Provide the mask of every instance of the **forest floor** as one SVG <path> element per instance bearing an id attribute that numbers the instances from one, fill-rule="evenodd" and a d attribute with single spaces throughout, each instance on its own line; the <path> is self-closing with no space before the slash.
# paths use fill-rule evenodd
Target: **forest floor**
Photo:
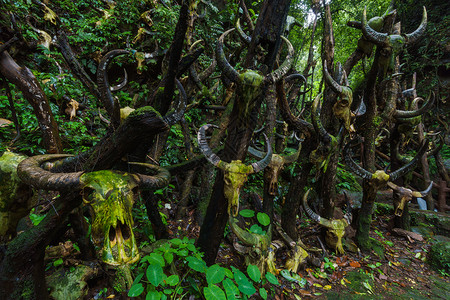
<path id="1" fill-rule="evenodd" d="M 293 278 L 278 276 L 281 283 L 275 290 L 275 299 L 368 299 L 450 299 L 450 278 L 448 274 L 443 274 L 432 269 L 427 260 L 431 245 L 434 241 L 443 240 L 450 242 L 450 237 L 434 235 L 432 231 L 424 232 L 424 228 L 414 227 L 413 231 L 422 231 L 424 235 L 416 233 L 406 234 L 392 232 L 390 217 L 375 215 L 371 226 L 370 237 L 377 241 L 381 247 L 381 251 L 372 251 L 364 253 L 354 253 L 347 251 L 346 255 L 338 256 L 328 250 L 325 255 L 321 254 L 317 257 L 321 261 L 320 266 L 313 266 L 307 263 L 296 273 L 300 276 Z M 231 265 L 241 269 L 245 265 L 243 259 L 234 249 L 228 238 L 221 245 L 216 261 L 225 267 Z M 307 225 L 302 226 L 301 239 L 306 246 L 321 247 L 317 238 L 322 231 L 319 225 L 303 220 Z M 176 221 L 171 226 L 171 233 L 177 232 L 179 228 L 189 228 L 189 237 L 194 238 L 198 237 L 199 229 L 191 217 L 183 221 Z M 277 267 L 283 266 L 287 255 L 286 249 L 282 249 L 277 252 Z"/>
<path id="2" fill-rule="evenodd" d="M 284 276 L 282 271 L 288 252 L 286 248 L 278 249 L 276 264 L 280 271 L 278 278 L 280 285 L 270 285 L 264 286 L 270 293 L 269 299 L 281 300 L 286 299 L 450 299 L 450 277 L 446 273 L 433 270 L 429 263 L 430 246 L 439 239 L 450 243 L 449 236 L 438 235 L 440 232 L 433 232 L 433 226 L 412 227 L 415 232 L 406 234 L 392 230 L 392 206 L 384 205 L 376 209 L 371 227 L 370 236 L 379 246 L 377 251 L 355 253 L 348 251 L 343 255 L 337 256 L 330 250 L 316 254 L 309 252 L 312 263 L 304 263 L 295 276 Z M 167 203 L 163 209 L 168 218 L 168 230 L 171 238 L 187 236 L 191 239 L 198 239 L 200 228 L 196 221 L 194 208 L 189 210 L 186 217 L 181 220 L 172 220 L 177 206 L 173 203 Z M 234 236 L 230 232 L 222 242 L 216 262 L 225 267 L 233 266 L 245 272 L 244 258 L 233 248 Z M 310 247 L 322 248 L 318 238 L 323 232 L 319 225 L 307 219 L 298 219 L 302 243 Z M 124 299 L 108 287 L 106 275 L 103 280 L 88 281 L 89 293 L 86 299 Z M 73 261 L 79 260 L 79 257 L 72 257 L 71 253 L 75 253 L 69 244 L 63 260 L 65 266 L 71 265 Z M 447 213 L 443 218 L 450 224 L 450 217 Z M 251 299 L 261 299 L 256 293 Z M 274 239 L 281 239 L 275 233 Z M 57 260 L 53 257 L 53 266 Z M 47 275 L 53 270 L 49 269 Z"/>

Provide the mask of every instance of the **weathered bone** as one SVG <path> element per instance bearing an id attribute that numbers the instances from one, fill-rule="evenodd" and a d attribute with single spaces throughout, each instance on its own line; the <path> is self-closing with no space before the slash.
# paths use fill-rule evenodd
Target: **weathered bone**
<path id="1" fill-rule="evenodd" d="M 344 148 L 344 160 L 346 165 L 357 175 L 367 180 L 372 181 L 377 181 L 380 185 L 380 187 L 384 185 L 389 181 L 394 181 L 409 172 L 413 169 L 415 165 L 421 157 L 427 150 L 428 146 L 428 140 L 424 141 L 424 142 L 414 158 L 404 166 L 393 172 L 387 174 L 382 170 L 378 170 L 374 173 L 371 172 L 365 169 L 360 166 L 353 160 L 350 148 L 348 142 Z"/>
<path id="2" fill-rule="evenodd" d="M 421 108 L 414 110 L 406 111 L 397 109 L 394 116 L 397 118 L 412 118 L 421 115 L 427 111 L 431 108 L 434 102 L 435 98 L 434 92 L 430 92 L 430 94 L 427 99 L 425 103 Z M 422 98 L 418 97 L 413 100 L 414 101 L 418 101 L 423 100 Z"/>
<path id="3" fill-rule="evenodd" d="M 124 67 L 123 71 L 124 69 L 124 78 L 122 82 L 114 86 L 110 87 L 110 89 L 112 92 L 121 90 L 124 86 L 125 87 L 128 82 L 128 75 L 126 70 Z"/>
<path id="4" fill-rule="evenodd" d="M 220 67 L 227 78 L 236 83 L 240 82 L 240 76 L 238 72 L 230 65 L 224 53 L 223 48 L 224 38 L 230 33 L 236 29 L 232 28 L 223 33 L 218 40 L 216 48 L 216 55 L 219 67 Z M 293 62 L 294 58 L 294 49 L 292 45 L 288 39 L 282 36 L 281 37 L 286 43 L 288 47 L 288 54 L 283 63 L 278 69 L 272 72 L 264 77 L 264 81 L 267 83 L 274 83 L 280 80 L 289 70 Z"/>
<path id="5" fill-rule="evenodd" d="M 117 99 L 113 97 L 111 92 L 112 90 L 108 80 L 107 69 L 109 65 L 115 57 L 122 55 L 128 54 L 129 50 L 117 49 L 109 52 L 102 58 L 99 64 L 97 74 L 97 79 L 102 101 L 104 106 L 108 113 L 111 119 L 111 122 L 115 128 L 120 125 L 120 105 Z"/>
<path id="6" fill-rule="evenodd" d="M 342 237 L 344 236 L 346 227 L 350 225 L 352 217 L 350 205 L 348 204 L 347 212 L 343 219 L 336 219 L 330 220 L 322 217 L 316 213 L 312 211 L 308 204 L 308 197 L 310 189 L 303 195 L 303 205 L 308 216 L 313 220 L 317 222 L 328 229 L 326 236 L 326 241 L 329 247 L 336 249 L 337 253 L 344 254 L 345 252 L 342 243 Z"/>
<path id="7" fill-rule="evenodd" d="M 399 217 L 402 216 L 405 205 L 412 200 L 413 196 L 415 198 L 423 197 L 422 198 L 428 195 L 428 194 L 431 190 L 434 182 L 430 182 L 430 184 L 427 188 L 426 190 L 420 192 L 416 191 L 411 191 L 413 190 L 403 187 L 401 187 L 391 182 L 388 182 L 387 185 L 397 194 L 399 198 L 399 202 L 398 203 L 394 203 L 395 209 L 394 214 Z"/>
<path id="8" fill-rule="evenodd" d="M 362 31 L 365 38 L 370 41 L 380 46 L 386 46 L 389 42 L 389 35 L 386 33 L 381 33 L 375 30 L 368 25 L 367 21 L 366 12 L 366 8 L 364 8 L 362 19 Z M 421 23 L 417 29 L 413 32 L 409 34 L 402 35 L 407 43 L 413 43 L 417 41 L 424 33 L 426 29 L 427 21 L 427 14 L 425 6 L 423 8 L 423 15 Z"/>

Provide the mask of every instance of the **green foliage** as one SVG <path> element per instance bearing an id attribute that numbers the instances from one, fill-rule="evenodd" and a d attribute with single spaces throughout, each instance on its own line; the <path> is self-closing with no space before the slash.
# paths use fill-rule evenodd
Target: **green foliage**
<path id="1" fill-rule="evenodd" d="M 247 274 L 233 267 L 229 269 L 215 264 L 208 267 L 200 254 L 194 245 L 194 241 L 186 237 L 182 239 L 173 239 L 162 243 L 149 254 L 141 258 L 137 269 L 138 273 L 128 293 L 128 297 L 138 297 L 145 294 L 148 299 L 166 299 L 167 295 L 192 295 L 200 297 L 202 293 L 206 299 L 234 299 L 238 297 L 254 295 L 257 291 L 255 285 L 260 285 L 259 292 L 261 297 L 267 298 L 267 291 L 262 285 L 270 284 L 278 285 L 278 279 L 272 274 L 268 272 L 263 280 L 258 268 L 252 264 L 247 267 Z"/>
<path id="2" fill-rule="evenodd" d="M 354 191 L 362 191 L 362 188 L 358 182 L 357 179 L 354 174 L 348 171 L 342 163 L 338 163 L 337 170 L 337 181 L 336 188 L 338 193 L 339 193 L 343 190 Z"/>

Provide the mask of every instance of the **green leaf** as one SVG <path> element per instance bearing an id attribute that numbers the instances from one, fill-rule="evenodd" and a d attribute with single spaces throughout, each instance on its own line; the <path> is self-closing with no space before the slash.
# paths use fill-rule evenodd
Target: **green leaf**
<path id="1" fill-rule="evenodd" d="M 251 226 L 249 230 L 252 234 L 253 233 L 262 235 L 265 234 L 265 230 L 264 232 L 263 230 L 259 225 L 255 224 Z"/>
<path id="2" fill-rule="evenodd" d="M 255 214 L 256 213 L 252 210 L 248 209 L 244 209 L 240 211 L 239 210 L 239 214 L 244 217 L 248 217 L 249 218 L 254 216 Z"/>
<path id="3" fill-rule="evenodd" d="M 237 298 L 235 297 L 240 295 L 239 289 L 238 288 L 230 278 L 226 278 L 222 283 L 225 290 L 226 294 L 228 300 L 235 299 Z"/>
<path id="4" fill-rule="evenodd" d="M 215 300 L 226 300 L 226 298 L 225 294 L 222 289 L 214 285 L 210 285 L 212 286 L 205 287 L 204 290 L 204 295 L 206 300 L 210 300 L 208 299 Z"/>
<path id="5" fill-rule="evenodd" d="M 205 262 L 204 261 L 192 256 L 190 256 L 185 259 L 188 261 L 188 266 L 195 271 L 203 273 L 206 273 L 207 267 Z"/>
<path id="6" fill-rule="evenodd" d="M 148 259 L 147 260 L 150 265 L 154 264 L 161 265 L 159 266 L 163 267 L 165 266 L 165 262 L 163 256 L 161 254 L 155 253 L 151 253 L 148 257 Z"/>
<path id="7" fill-rule="evenodd" d="M 256 291 L 256 290 L 252 283 L 246 278 L 245 279 L 245 280 L 236 281 L 236 282 L 238 285 L 239 290 L 244 294 L 248 296 L 253 295 Z"/>
<path id="8" fill-rule="evenodd" d="M 138 284 L 142 278 L 145 274 L 143 273 L 139 273 L 136 277 L 133 282 L 133 285 Z"/>
<path id="9" fill-rule="evenodd" d="M 161 298 L 161 293 L 157 291 L 149 291 L 146 296 L 146 300 L 160 300 Z"/>
<path id="10" fill-rule="evenodd" d="M 251 279 L 256 282 L 259 282 L 261 278 L 261 273 L 257 266 L 255 265 L 249 264 L 247 268 L 247 272 L 250 278 Z"/>
<path id="11" fill-rule="evenodd" d="M 59 266 L 63 264 L 63 260 L 64 259 L 60 258 L 58 259 L 53 262 L 53 266 L 55 267 Z"/>
<path id="12" fill-rule="evenodd" d="M 235 280 L 238 286 L 238 289 L 243 293 L 248 296 L 253 295 L 256 291 L 256 290 L 253 285 L 248 279 L 243 272 L 235 268 L 233 268 L 234 276 L 235 276 Z"/>
<path id="13" fill-rule="evenodd" d="M 214 264 L 207 269 L 206 274 L 206 278 L 209 285 L 214 284 L 216 284 L 220 282 L 224 279 L 225 275 L 225 272 L 223 268 L 216 264 Z"/>
<path id="14" fill-rule="evenodd" d="M 171 286 L 176 286 L 179 282 L 179 276 L 177 275 L 172 275 L 168 277 L 167 277 L 165 281 L 166 283 L 167 284 Z"/>
<path id="15" fill-rule="evenodd" d="M 233 279 L 234 277 L 234 276 L 231 270 L 227 268 L 224 268 L 225 273 L 226 277 Z"/>
<path id="16" fill-rule="evenodd" d="M 262 213 L 258 212 L 257 217 L 258 220 L 260 224 L 263 224 L 261 225 L 266 226 L 270 224 L 270 218 L 266 213 Z"/>
<path id="17" fill-rule="evenodd" d="M 278 280 L 275 275 L 269 272 L 268 271 L 265 275 L 266 279 L 272 284 L 276 285 L 280 285 L 279 284 Z"/>
<path id="18" fill-rule="evenodd" d="M 164 259 L 166 260 L 167 264 L 171 264 L 173 260 L 173 258 L 174 258 L 172 253 L 170 252 L 165 252 L 164 255 Z"/>
<path id="19" fill-rule="evenodd" d="M 136 283 L 138 284 L 133 284 L 129 291 L 128 292 L 128 296 L 131 297 L 137 297 L 141 295 L 144 290 L 144 288 L 142 284 L 140 283 Z"/>
<path id="20" fill-rule="evenodd" d="M 260 288 L 259 291 L 259 295 L 260 293 L 261 298 L 265 299 L 263 300 L 267 299 L 268 294 L 266 290 L 264 288 Z"/>
<path id="21" fill-rule="evenodd" d="M 156 287 L 164 280 L 165 275 L 161 266 L 157 264 L 151 264 L 153 265 L 149 265 L 146 271 L 146 276 L 150 283 Z"/>

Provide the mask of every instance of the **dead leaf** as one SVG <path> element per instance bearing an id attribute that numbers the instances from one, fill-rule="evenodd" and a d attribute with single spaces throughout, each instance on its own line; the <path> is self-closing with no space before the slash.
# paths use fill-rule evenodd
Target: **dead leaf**
<path id="1" fill-rule="evenodd" d="M 361 264 L 359 262 L 355 261 L 351 261 L 349 264 L 350 266 L 356 268 L 360 268 L 361 266 Z"/>

